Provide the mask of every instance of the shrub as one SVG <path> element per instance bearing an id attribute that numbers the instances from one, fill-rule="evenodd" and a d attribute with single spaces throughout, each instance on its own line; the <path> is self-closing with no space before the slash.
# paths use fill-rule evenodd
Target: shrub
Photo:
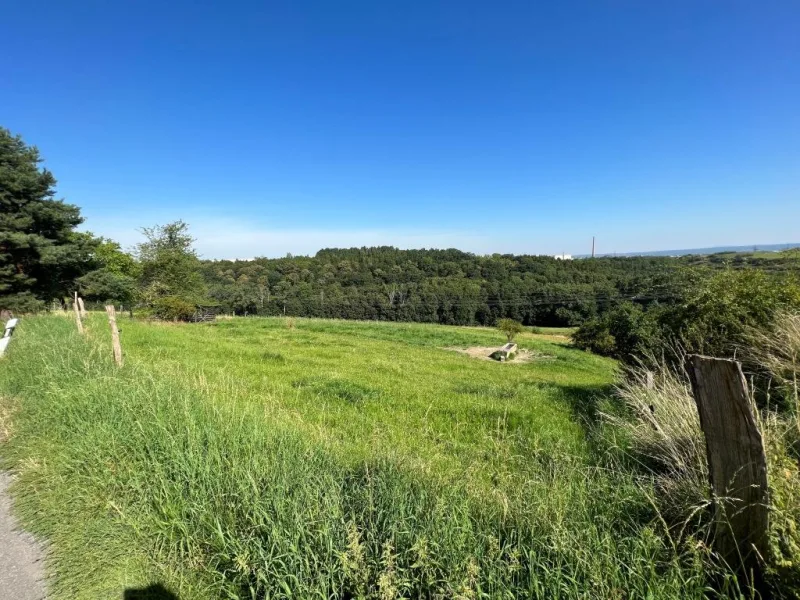
<path id="1" fill-rule="evenodd" d="M 521 323 L 513 319 L 505 318 L 498 320 L 497 328 L 506 335 L 508 342 L 512 342 L 517 335 L 522 332 L 524 328 Z"/>
<path id="2" fill-rule="evenodd" d="M 7 310 L 17 314 L 33 313 L 41 311 L 44 307 L 44 302 L 43 302 L 27 292 L 0 297 L 0 310 Z"/>
<path id="3" fill-rule="evenodd" d="M 780 311 L 800 310 L 800 285 L 795 277 L 780 277 L 753 270 L 720 272 L 710 277 L 695 272 L 680 286 L 670 304 L 652 304 L 645 308 L 630 302 L 620 304 L 602 315 L 584 323 L 573 337 L 575 346 L 620 359 L 634 365 L 642 356 L 662 354 L 664 348 L 682 348 L 685 352 L 727 357 L 733 356 L 747 344 L 753 330 L 770 331 Z M 682 356 L 673 352 L 667 355 L 671 362 L 678 362 Z"/>
<path id="4" fill-rule="evenodd" d="M 637 358 L 656 351 L 664 342 L 656 320 L 657 310 L 644 311 L 639 305 L 627 302 L 619 305 L 602 316 L 589 321 L 579 328 L 573 336 L 573 342 L 577 347 L 589 350 L 602 355 L 612 356 L 630 363 L 635 363 Z"/>
<path id="5" fill-rule="evenodd" d="M 616 351 L 616 342 L 614 338 L 611 334 L 607 323 L 600 319 L 594 319 L 584 324 L 573 334 L 572 339 L 573 343 L 576 347 L 606 356 L 613 356 Z"/>
<path id="6" fill-rule="evenodd" d="M 165 296 L 154 300 L 152 311 L 152 316 L 160 319 L 176 321 L 189 321 L 196 311 L 196 306 L 195 304 L 177 296 Z"/>
<path id="7" fill-rule="evenodd" d="M 733 356 L 740 347 L 747 344 L 748 333 L 754 329 L 768 330 L 774 327 L 776 315 L 782 310 L 800 310 L 800 286 L 796 277 L 783 277 L 770 275 L 758 270 L 727 270 L 710 277 L 695 275 L 682 299 L 659 316 L 661 324 L 670 337 L 679 342 L 687 351 L 716 356 Z"/>

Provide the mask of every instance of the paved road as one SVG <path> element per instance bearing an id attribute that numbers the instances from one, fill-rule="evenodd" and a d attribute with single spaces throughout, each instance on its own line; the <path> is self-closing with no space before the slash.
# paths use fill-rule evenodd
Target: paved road
<path id="1" fill-rule="evenodd" d="M 7 491 L 11 478 L 6 472 L 0 472 L 0 598 L 19 600 L 41 600 L 45 598 L 43 551 L 41 547 L 31 535 L 21 530 L 18 523 L 11 513 L 11 503 Z"/>

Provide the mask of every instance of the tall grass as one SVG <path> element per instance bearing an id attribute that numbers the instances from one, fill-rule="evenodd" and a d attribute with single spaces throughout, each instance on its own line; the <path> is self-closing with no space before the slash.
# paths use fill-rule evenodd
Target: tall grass
<path id="1" fill-rule="evenodd" d="M 622 433 L 629 454 L 641 468 L 645 493 L 649 495 L 670 540 L 676 545 L 691 539 L 710 543 L 712 507 L 709 487 L 705 444 L 687 374 L 678 367 L 650 359 L 646 365 L 629 367 L 615 391 L 629 411 L 627 415 L 605 415 Z M 764 442 L 768 466 L 770 522 L 770 553 L 763 557 L 768 583 L 775 598 L 800 598 L 800 474 L 796 449 L 798 422 L 796 413 L 779 413 L 769 407 L 759 411 L 753 398 L 753 406 Z M 749 357 L 758 356 L 764 369 L 794 393 L 796 355 L 792 347 L 799 320 L 783 314 L 777 322 L 779 328 L 786 327 L 769 340 L 764 333 L 753 334 L 760 345 L 748 347 Z M 648 492 L 651 482 L 655 488 Z M 754 397 L 757 390 L 751 389 Z"/>
<path id="2" fill-rule="evenodd" d="M 709 508 L 708 477 L 705 443 L 700 425 L 698 413 L 686 373 L 656 360 L 649 360 L 646 364 L 626 368 L 615 392 L 629 411 L 624 415 L 604 415 L 625 434 L 631 455 L 652 479 L 655 487 L 654 501 L 664 521 L 679 539 L 688 531 L 699 531 Z"/>
<path id="3" fill-rule="evenodd" d="M 525 468 L 480 486 L 458 469 L 448 471 L 409 452 L 387 452 L 381 448 L 350 461 L 337 445 L 326 444 L 293 412 L 275 408 L 230 386 L 129 354 L 124 369 L 115 369 L 104 345 L 78 336 L 67 319 L 28 318 L 0 372 L 0 394 L 11 411 L 10 439 L 0 447 L 3 464 L 18 473 L 14 491 L 24 522 L 52 541 L 53 598 L 119 597 L 123 588 L 159 579 L 184 598 L 672 598 L 736 597 L 737 589 L 732 577 L 714 594 L 708 588 L 713 563 L 706 548 L 699 544 L 672 545 L 663 533 L 640 480 L 634 474 L 612 470 L 562 451 L 531 451 L 524 456 Z M 488 437 L 481 442 L 487 455 L 525 448 Z M 176 336 L 189 329 L 175 325 Z"/>
<path id="4" fill-rule="evenodd" d="M 748 342 L 748 352 L 750 359 L 765 370 L 783 389 L 784 394 L 790 401 L 796 414 L 800 412 L 800 313 L 782 311 L 775 316 L 773 330 L 766 331 L 752 328 L 747 336 Z"/>

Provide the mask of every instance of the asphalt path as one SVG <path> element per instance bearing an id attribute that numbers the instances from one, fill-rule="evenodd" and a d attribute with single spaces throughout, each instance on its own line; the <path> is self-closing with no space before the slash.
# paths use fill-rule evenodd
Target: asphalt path
<path id="1" fill-rule="evenodd" d="M 0 600 L 44 600 L 46 596 L 44 578 L 44 550 L 34 537 L 22 530 L 11 511 L 11 500 L 7 490 L 12 478 L 8 473 L 0 472 Z"/>

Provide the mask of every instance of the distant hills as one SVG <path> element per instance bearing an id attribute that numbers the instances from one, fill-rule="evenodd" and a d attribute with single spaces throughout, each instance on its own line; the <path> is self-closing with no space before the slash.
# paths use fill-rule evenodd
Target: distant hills
<path id="1" fill-rule="evenodd" d="M 759 244 L 736 246 L 722 246 L 702 248 L 669 250 L 650 251 L 638 252 L 597 254 L 596 256 L 617 256 L 621 257 L 644 256 L 673 256 L 696 255 L 708 255 L 729 252 L 776 252 L 792 248 L 800 247 L 800 242 L 796 243 L 772 244 Z M 580 255 L 579 257 L 586 257 L 590 255 Z"/>

